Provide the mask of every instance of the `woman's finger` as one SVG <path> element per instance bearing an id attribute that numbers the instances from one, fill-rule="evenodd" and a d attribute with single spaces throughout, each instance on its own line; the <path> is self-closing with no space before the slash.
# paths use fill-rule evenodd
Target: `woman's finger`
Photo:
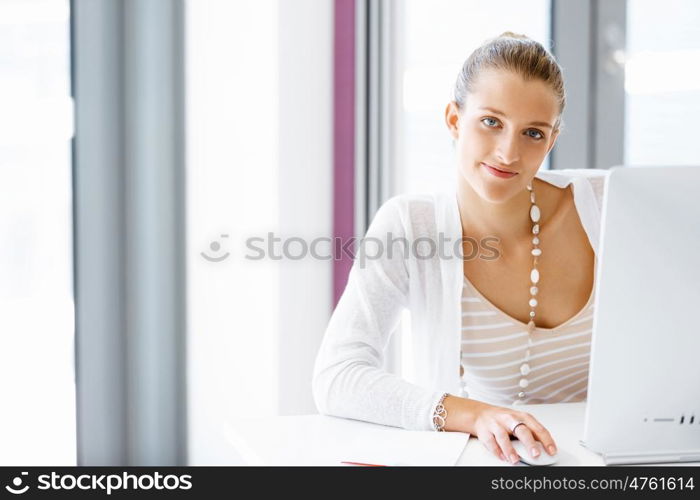
<path id="1" fill-rule="evenodd" d="M 485 433 L 481 433 L 477 436 L 479 440 L 484 445 L 486 449 L 497 457 L 501 460 L 505 460 L 505 457 L 502 452 L 492 432 L 486 432 Z"/>
<path id="2" fill-rule="evenodd" d="M 519 425 L 515 430 L 515 435 L 525 447 L 529 453 L 531 457 L 535 458 L 539 456 L 540 452 L 538 447 L 534 436 L 530 429 L 525 425 Z"/>
<path id="3" fill-rule="evenodd" d="M 492 431 L 498 444 L 500 448 L 506 457 L 508 457 L 508 461 L 513 464 L 517 463 L 519 461 L 519 457 L 512 444 L 510 439 L 509 430 L 502 426 L 498 426 L 497 428 Z"/>
<path id="4" fill-rule="evenodd" d="M 557 450 L 554 440 L 547 429 L 529 413 L 522 413 L 520 416 L 534 436 L 538 440 L 543 444 L 545 450 L 551 455 L 556 454 Z"/>

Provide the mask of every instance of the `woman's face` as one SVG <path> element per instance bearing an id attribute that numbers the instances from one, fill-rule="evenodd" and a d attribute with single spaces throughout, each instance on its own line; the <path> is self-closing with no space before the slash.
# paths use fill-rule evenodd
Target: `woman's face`
<path id="1" fill-rule="evenodd" d="M 557 100 L 552 89 L 542 80 L 525 81 L 521 76 L 510 71 L 489 69 L 481 72 L 471 93 L 467 94 L 464 108 L 459 112 L 455 102 L 451 102 L 446 109 L 446 121 L 451 134 L 456 142 L 460 182 L 465 181 L 485 200 L 494 203 L 500 203 L 508 200 L 525 189 L 532 180 L 546 156 L 554 145 L 558 132 L 552 130 L 559 113 Z"/>

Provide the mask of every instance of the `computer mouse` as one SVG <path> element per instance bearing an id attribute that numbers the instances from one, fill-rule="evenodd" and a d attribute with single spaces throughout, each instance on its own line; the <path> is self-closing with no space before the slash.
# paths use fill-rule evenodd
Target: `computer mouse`
<path id="1" fill-rule="evenodd" d="M 540 453 L 537 457 L 532 457 L 528 449 L 521 441 L 516 439 L 511 441 L 513 447 L 520 457 L 520 461 L 521 461 L 529 465 L 551 465 L 557 462 L 557 455 L 551 456 L 545 451 L 543 445 L 538 441 L 534 444 L 537 446 Z"/>

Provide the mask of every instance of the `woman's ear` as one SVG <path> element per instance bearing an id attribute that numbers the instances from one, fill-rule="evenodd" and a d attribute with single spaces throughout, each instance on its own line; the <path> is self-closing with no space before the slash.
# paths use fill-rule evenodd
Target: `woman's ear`
<path id="1" fill-rule="evenodd" d="M 459 110 L 455 101 L 451 101 L 446 107 L 445 112 L 445 122 L 451 135 L 454 140 L 457 140 L 459 135 Z"/>

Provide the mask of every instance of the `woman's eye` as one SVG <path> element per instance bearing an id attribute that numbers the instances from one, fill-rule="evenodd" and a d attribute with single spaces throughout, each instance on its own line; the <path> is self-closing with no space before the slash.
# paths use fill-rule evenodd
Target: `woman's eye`
<path id="1" fill-rule="evenodd" d="M 539 140 L 544 138 L 544 134 L 538 130 L 534 129 L 531 129 L 526 132 L 528 136 L 534 139 Z M 499 121 L 493 118 L 487 117 L 480 121 L 490 128 L 493 128 L 498 125 Z"/>

